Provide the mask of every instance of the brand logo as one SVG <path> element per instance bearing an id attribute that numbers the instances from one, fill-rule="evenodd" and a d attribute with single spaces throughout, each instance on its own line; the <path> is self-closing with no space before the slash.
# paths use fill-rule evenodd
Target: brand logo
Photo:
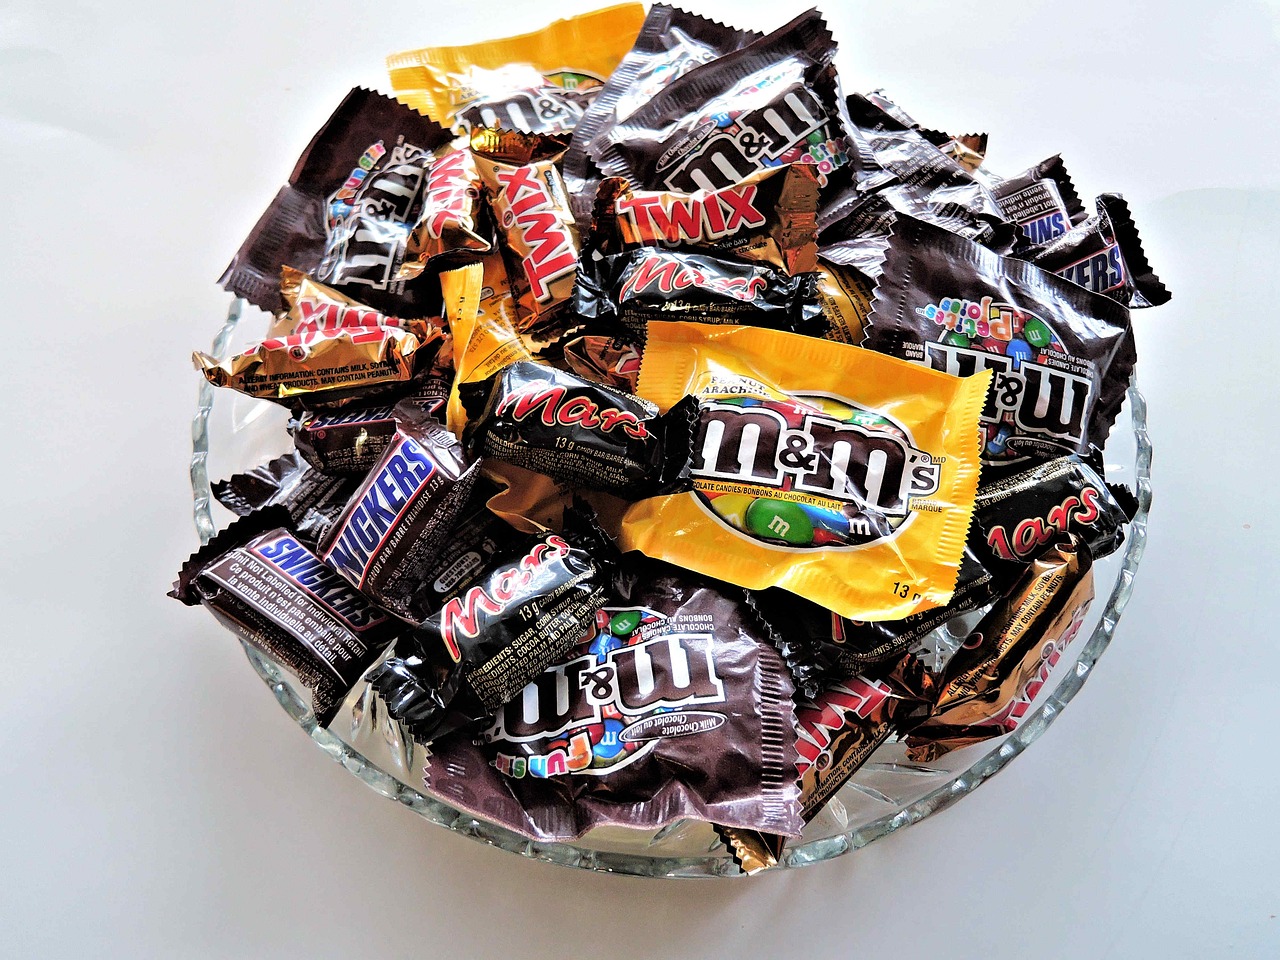
<path id="1" fill-rule="evenodd" d="M 941 467 L 929 453 L 912 447 L 909 440 L 884 431 L 867 429 L 856 423 L 844 422 L 815 410 L 802 413 L 799 427 L 789 426 L 786 414 L 768 405 L 742 406 L 714 401 L 703 401 L 692 467 L 694 477 L 798 491 L 850 503 L 883 516 L 906 517 L 909 497 L 923 497 L 935 493 L 940 487 Z M 868 522 L 863 532 L 870 535 L 874 525 Z"/>
<path id="2" fill-rule="evenodd" d="M 706 289 L 743 302 L 753 302 L 767 285 L 765 277 L 758 274 L 750 277 L 711 276 L 690 263 L 660 254 L 653 254 L 633 266 L 617 294 L 618 301 L 624 303 L 649 290 L 655 290 L 668 296 L 691 287 Z"/>
<path id="3" fill-rule="evenodd" d="M 392 282 L 392 270 L 403 247 L 407 232 L 404 226 L 421 194 L 430 155 L 412 144 L 398 144 L 384 157 L 378 153 L 383 165 L 365 172 L 353 188 L 351 180 L 330 197 L 328 220 L 329 246 L 320 269 L 321 278 L 336 284 L 360 284 L 383 290 Z M 360 163 L 370 156 L 372 146 Z"/>
<path id="4" fill-rule="evenodd" d="M 563 560 L 571 551 L 569 544 L 558 535 L 551 535 L 538 544 L 516 564 L 495 573 L 484 586 L 474 585 L 462 595 L 448 601 L 439 615 L 441 637 L 454 663 L 461 661 L 459 637 L 476 639 L 482 627 L 481 617 L 491 618 L 500 615 L 518 598 L 526 598 L 539 582 L 555 569 L 564 570 Z"/>
<path id="5" fill-rule="evenodd" d="M 1059 210 L 1044 216 L 1022 223 L 1021 228 L 1027 240 L 1033 244 L 1042 244 L 1063 234 L 1067 231 L 1067 227 L 1065 214 Z"/>
<path id="6" fill-rule="evenodd" d="M 662 182 L 665 187 L 690 193 L 699 189 L 712 190 L 735 183 L 757 170 L 780 163 L 784 154 L 806 142 L 811 135 L 821 130 L 827 118 L 822 105 L 814 93 L 804 86 L 792 85 L 764 106 L 742 114 L 722 126 L 713 117 L 662 156 L 657 165 L 659 172 L 665 171 Z M 827 140 L 818 156 L 808 152 L 798 157 L 799 162 L 816 162 L 820 183 L 825 184 L 825 173 L 843 164 L 848 159 L 837 143 Z"/>
<path id="7" fill-rule="evenodd" d="M 996 422 L 1009 417 L 1021 433 L 1046 436 L 1067 442 L 1073 450 L 1083 438 L 1086 415 L 1094 387 L 1090 379 L 1024 359 L 946 344 L 933 342 L 924 344 L 926 365 L 954 376 L 967 377 L 988 369 L 994 371 L 994 378 L 982 414 L 982 422 Z"/>
<path id="8" fill-rule="evenodd" d="M 506 775 L 539 777 L 586 771 L 594 765 L 606 773 L 618 769 L 619 763 L 631 762 L 648 751 L 644 748 L 659 739 L 699 734 L 720 727 L 726 718 L 718 712 L 695 709 L 725 702 L 725 691 L 712 654 L 714 641 L 710 634 L 671 632 L 610 650 L 600 656 L 588 653 L 544 672 L 501 710 L 485 738 L 500 744 L 563 744 L 546 753 L 514 756 L 499 754 L 495 764 Z"/>
<path id="9" fill-rule="evenodd" d="M 447 229 L 465 219 L 469 219 L 469 209 L 477 194 L 468 170 L 468 153 L 464 150 L 454 150 L 432 163 L 427 180 L 424 215 L 420 221 L 428 237 L 439 240 Z"/>
<path id="10" fill-rule="evenodd" d="M 381 158 L 385 155 L 386 151 L 383 141 L 379 141 L 367 147 L 348 178 L 330 200 L 335 201 L 348 200 L 356 196 L 361 185 Z"/>
<path id="11" fill-rule="evenodd" d="M 502 214 L 504 226 L 514 227 L 529 252 L 521 262 L 535 300 L 541 303 L 550 299 L 553 294 L 549 285 L 554 280 L 574 273 L 578 262 L 578 255 L 571 234 L 556 212 L 556 207 L 547 184 L 539 175 L 537 165 L 528 165 L 513 169 L 499 169 L 496 175 L 507 210 Z M 544 175 L 548 178 L 559 176 L 549 168 Z"/>
<path id="12" fill-rule="evenodd" d="M 1103 252 L 1082 259 L 1060 270 L 1056 271 L 1057 275 L 1094 292 L 1103 293 L 1123 286 L 1126 281 L 1126 273 L 1123 259 L 1119 246 L 1114 243 Z"/>
<path id="13" fill-rule="evenodd" d="M 930 304 L 915 311 L 920 316 L 949 331 L 956 332 L 972 338 L 991 339 L 1007 342 L 1023 331 L 1026 320 L 1034 315 L 1026 314 L 1009 304 L 994 301 L 993 297 L 987 296 L 978 301 L 970 301 L 959 298 L 943 298 L 936 304 Z"/>
<path id="14" fill-rule="evenodd" d="M 625 217 L 641 240 L 706 243 L 731 235 L 740 230 L 764 226 L 767 217 L 753 204 L 758 191 L 756 184 L 744 184 L 682 197 L 666 194 L 639 194 L 616 202 L 616 211 Z"/>
<path id="15" fill-rule="evenodd" d="M 1059 639 L 1046 638 L 1041 645 L 1041 661 L 1037 670 L 1015 697 L 990 718 L 989 724 L 1008 732 L 1015 730 L 1033 703 L 1059 661 L 1065 649 L 1078 635 L 1091 602 L 1087 599 L 1075 609 L 1071 620 Z"/>
<path id="16" fill-rule="evenodd" d="M 1098 505 L 1101 492 L 1092 486 L 1085 486 L 1079 496 L 1072 495 L 1050 509 L 1046 517 L 1028 517 L 1015 524 L 1011 535 L 1001 524 L 994 527 L 988 532 L 988 544 L 997 556 L 1005 560 L 1025 559 L 1037 553 L 1046 545 L 1068 531 L 1072 524 L 1087 526 L 1093 524 L 1101 514 Z"/>
<path id="17" fill-rule="evenodd" d="M 284 536 L 257 542 L 249 551 L 269 563 L 331 611 L 354 631 L 359 632 L 386 621 L 388 617 L 378 611 L 344 579 L 327 566 L 308 549 L 292 537 Z"/>
<path id="18" fill-rule="evenodd" d="M 331 330 L 321 331 L 316 329 L 291 334 L 283 337 L 271 337 L 249 346 L 244 352 L 244 356 L 253 356 L 260 350 L 287 350 L 295 360 L 304 360 L 311 352 L 310 348 L 326 340 L 332 340 L 339 337 L 353 344 L 379 343 L 400 335 L 399 328 L 380 326 L 346 326 Z"/>
<path id="19" fill-rule="evenodd" d="M 578 426 L 607 433 L 619 430 L 636 439 L 647 439 L 650 435 L 646 426 L 635 413 L 615 407 L 602 407 L 587 396 L 571 393 L 569 389 L 550 380 L 539 380 L 530 383 L 505 397 L 497 408 L 497 415 L 508 414 L 517 421 L 523 421 L 538 412 L 540 422 L 547 426 Z"/>
<path id="20" fill-rule="evenodd" d="M 836 733 L 846 727 L 850 717 L 869 719 L 891 695 L 891 689 L 882 681 L 871 681 L 860 676 L 846 681 L 842 681 L 825 691 L 817 699 L 796 710 L 797 739 L 796 744 L 798 756 L 797 767 L 798 776 L 802 776 L 828 753 Z"/>
<path id="21" fill-rule="evenodd" d="M 359 587 L 363 585 L 371 564 L 389 533 L 394 529 L 399 516 L 436 471 L 436 464 L 419 444 L 409 437 L 402 436 L 388 449 L 376 470 L 365 482 L 359 499 L 337 523 L 334 534 L 335 540 L 322 557 Z"/>

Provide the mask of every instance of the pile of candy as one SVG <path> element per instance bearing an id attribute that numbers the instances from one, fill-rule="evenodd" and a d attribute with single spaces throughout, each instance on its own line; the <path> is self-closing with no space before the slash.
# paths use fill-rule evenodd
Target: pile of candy
<path id="1" fill-rule="evenodd" d="M 1091 563 L 1119 547 L 1136 503 L 1102 478 L 1101 453 L 1136 362 L 1128 310 L 1167 301 L 1120 196 L 1104 195 L 1088 213 L 1057 156 L 1009 179 L 985 171 L 986 135 L 954 136 L 923 128 L 881 94 L 843 96 L 833 64 L 835 43 L 816 10 L 762 36 L 663 5 L 622 4 L 505 41 L 404 53 L 389 59 L 397 99 L 353 89 L 314 138 L 224 274 L 222 285 L 271 314 L 267 337 L 229 360 L 195 354 L 209 382 L 289 407 L 294 452 L 213 486 L 219 501 L 241 516 L 185 563 L 174 589 L 297 676 L 320 723 L 381 711 L 412 745 L 410 779 L 459 808 L 537 840 L 572 840 L 603 824 L 653 830 L 684 817 L 710 822 L 744 869 L 766 868 L 879 746 L 892 737 L 922 761 L 1013 730 L 1093 599 Z M 981 619 L 952 657 L 925 662 L 922 640 L 963 615 Z"/>

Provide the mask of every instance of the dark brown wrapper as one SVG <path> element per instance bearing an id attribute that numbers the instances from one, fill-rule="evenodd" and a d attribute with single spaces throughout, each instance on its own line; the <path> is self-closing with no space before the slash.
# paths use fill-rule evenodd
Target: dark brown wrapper
<path id="1" fill-rule="evenodd" d="M 736 29 L 679 8 L 659 3 L 651 5 L 632 48 L 622 59 L 577 123 L 562 169 L 571 193 L 571 202 L 581 230 L 589 227 L 594 187 L 602 174 L 588 156 L 587 145 L 592 139 L 614 127 L 672 82 L 699 66 L 742 47 L 761 36 L 758 32 Z"/>
<path id="2" fill-rule="evenodd" d="M 1054 155 L 1015 176 L 996 183 L 991 189 L 1003 213 L 1021 229 L 1020 248 L 1043 244 L 1069 231 L 1072 227 L 1085 221 L 1088 215 L 1060 155 Z"/>
<path id="3" fill-rule="evenodd" d="M 789 276 L 816 270 L 818 189 L 817 173 L 811 164 L 792 163 L 759 171 L 728 187 L 689 193 L 635 190 L 622 178 L 603 179 L 597 193 L 592 235 L 586 246 L 608 253 L 639 246 L 698 247 L 773 266 Z"/>
<path id="4" fill-rule="evenodd" d="M 428 118 L 394 100 L 363 88 L 354 88 L 304 150 L 287 183 L 270 204 L 219 280 L 225 289 L 272 313 L 286 308 L 280 290 L 280 269 L 287 264 L 378 309 L 410 317 L 438 314 L 438 292 L 429 285 L 408 286 L 396 277 L 405 255 L 405 243 L 420 211 L 431 152 L 449 142 L 452 134 Z"/>
<path id="5" fill-rule="evenodd" d="M 356 476 L 363 476 L 376 465 L 397 431 L 393 404 L 336 411 L 305 411 L 289 425 L 298 451 L 314 468 L 326 473 Z M 421 406 L 425 412 L 443 424 L 450 383 L 447 378 L 428 376 L 421 381 L 408 401 Z"/>
<path id="6" fill-rule="evenodd" d="M 672 82 L 623 121 L 598 133 L 587 146 L 588 153 L 606 174 L 625 178 L 643 189 L 691 191 L 727 187 L 760 169 L 792 162 L 813 164 L 823 191 L 818 225 L 826 224 L 829 204 L 850 180 L 853 156 L 847 137 L 847 115 L 832 62 L 837 45 L 820 14 L 812 9 L 775 31 Z"/>
<path id="7" fill-rule="evenodd" d="M 988 739 L 1014 730 L 1065 648 L 1077 634 L 1093 597 L 1092 559 L 1086 546 L 1073 539 L 1070 543 L 1058 543 L 1036 559 L 1015 585 L 976 626 L 961 649 L 946 663 L 928 720 L 912 729 L 907 739 L 910 757 L 919 761 L 932 760 L 954 748 L 972 743 L 985 732 Z"/>
<path id="8" fill-rule="evenodd" d="M 679 819 L 691 818 L 794 836 L 800 828 L 794 771 L 794 709 L 784 667 L 743 611 L 734 588 L 645 558 L 624 558 L 610 601 L 571 656 L 542 674 L 503 709 L 477 742 L 462 733 L 435 741 L 424 778 L 428 788 L 454 806 L 536 840 L 574 840 L 595 827 L 615 825 L 650 831 Z"/>
<path id="9" fill-rule="evenodd" d="M 211 484 L 211 492 L 223 506 L 242 517 L 268 506 L 282 506 L 289 511 L 291 528 L 306 545 L 313 548 L 344 507 L 357 483 L 354 478 L 326 475 L 304 460 L 297 451 L 293 451 L 245 472 Z"/>
<path id="10" fill-rule="evenodd" d="M 204 604 L 226 628 L 295 675 L 311 693 L 311 708 L 320 724 L 327 723 L 339 703 L 368 667 L 404 627 L 395 619 L 376 607 L 325 564 L 287 528 L 276 524 L 289 522 L 287 509 L 273 506 L 236 520 L 185 563 L 170 595 L 189 605 Z"/>
<path id="11" fill-rule="evenodd" d="M 377 464 L 348 501 L 346 508 L 321 541 L 319 552 L 324 561 L 376 602 L 407 620 L 417 620 L 411 599 L 469 497 L 478 473 L 476 464 L 467 460 L 461 446 L 448 430 L 411 402 L 396 406 L 397 432 Z"/>

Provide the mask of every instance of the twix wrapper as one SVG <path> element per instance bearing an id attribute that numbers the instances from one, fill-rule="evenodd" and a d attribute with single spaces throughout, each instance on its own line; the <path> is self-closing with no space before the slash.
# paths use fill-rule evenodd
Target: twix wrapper
<path id="1" fill-rule="evenodd" d="M 429 167 L 421 213 L 406 242 L 406 255 L 397 275 L 397 279 L 411 279 L 421 274 L 429 262 L 440 257 L 457 258 L 470 257 L 489 252 L 493 247 L 490 230 L 481 224 L 481 183 L 474 156 L 465 146 L 452 146 L 435 157 Z"/>
<path id="2" fill-rule="evenodd" d="M 709 247 L 748 260 L 769 264 L 789 275 L 816 270 L 818 187 L 817 173 L 812 164 L 794 163 L 760 170 L 727 187 L 691 192 L 634 190 L 623 178 L 605 178 L 598 189 L 592 243 L 606 252 L 640 246 L 664 245 Z"/>
<path id="3" fill-rule="evenodd" d="M 328 285 L 319 282 L 301 271 L 286 265 L 280 269 L 280 292 L 286 308 L 275 316 L 269 329 L 270 337 L 286 337 L 294 334 L 316 336 L 351 327 L 407 327 L 405 321 L 372 308 Z"/>
<path id="4" fill-rule="evenodd" d="M 195 365 L 213 385 L 235 389 L 252 397 L 270 400 L 289 406 L 301 401 L 313 408 L 340 406 L 355 400 L 410 390 L 416 373 L 427 369 L 446 336 L 438 321 L 413 320 L 404 327 L 384 326 L 342 327 L 332 331 L 313 330 L 267 339 L 251 345 L 242 353 L 222 361 L 198 350 L 192 354 Z"/>
<path id="5" fill-rule="evenodd" d="M 984 617 L 945 668 L 929 719 L 912 730 L 907 739 L 909 757 L 918 762 L 929 762 L 954 749 L 1013 731 L 1066 647 L 1078 633 L 1094 595 L 1091 557 L 1087 547 L 1074 538 L 1069 542 L 1056 544 L 1035 560 L 1014 587 Z"/>
<path id="6" fill-rule="evenodd" d="M 472 150 L 492 208 L 522 324 L 528 328 L 543 323 L 570 300 L 579 263 L 580 242 L 564 183 L 555 161 L 562 155 L 567 141 L 549 136 L 483 129 L 472 134 Z"/>
<path id="7" fill-rule="evenodd" d="M 699 399 L 700 419 L 692 467 L 694 490 L 640 501 L 626 513 L 621 545 L 754 590 L 776 585 L 852 619 L 894 620 L 950 601 L 970 521 L 978 479 L 977 423 L 989 380 L 963 380 L 831 341 L 759 328 L 688 323 L 650 323 L 638 391 L 665 412 L 690 393 Z"/>

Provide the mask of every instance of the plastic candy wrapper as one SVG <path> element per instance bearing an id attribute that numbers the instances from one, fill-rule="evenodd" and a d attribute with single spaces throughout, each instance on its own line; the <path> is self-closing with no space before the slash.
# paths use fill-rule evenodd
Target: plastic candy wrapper
<path id="1" fill-rule="evenodd" d="M 454 145 L 442 151 L 432 159 L 428 172 L 423 203 L 417 220 L 407 238 L 405 257 L 397 273 L 397 279 L 412 279 L 420 275 L 430 262 L 440 260 L 466 260 L 493 250 L 492 227 L 482 217 L 481 191 L 482 185 L 474 156 L 466 145 Z"/>
<path id="2" fill-rule="evenodd" d="M 502 127 L 519 131 L 552 133 L 571 131 L 634 40 L 644 18 L 644 7 L 638 3 L 624 3 L 554 22 L 543 28 L 526 34 L 461 46 L 425 48 L 394 54 L 386 58 L 392 86 L 400 100 L 463 134 L 476 127 Z"/>
<path id="3" fill-rule="evenodd" d="M 820 262 L 817 269 L 816 291 L 819 304 L 827 321 L 825 338 L 846 344 L 862 345 L 864 326 L 871 310 L 874 282 L 855 268 L 844 265 Z"/>
<path id="4" fill-rule="evenodd" d="M 820 14 L 810 10 L 785 26 L 674 81 L 619 124 L 598 134 L 588 146 L 588 153 L 607 175 L 624 177 L 641 189 L 690 191 L 728 187 L 762 168 L 795 162 L 815 165 L 824 203 L 839 193 L 850 178 L 850 146 L 846 138 L 847 115 L 832 62 L 837 47 Z"/>
<path id="5" fill-rule="evenodd" d="M 316 469 L 327 473 L 363 476 L 376 465 L 386 447 L 396 435 L 396 420 L 392 403 L 374 407 L 346 408 L 335 411 L 303 411 L 289 426 L 298 452 Z M 409 401 L 421 407 L 425 412 L 443 423 L 450 382 L 440 377 L 428 376 L 417 384 Z"/>
<path id="6" fill-rule="evenodd" d="M 1006 468 L 1078 452 L 1086 456 L 1101 449 L 1123 401 L 1136 355 L 1128 311 L 1114 300 L 1090 292 L 1024 261 L 1002 257 L 974 242 L 923 221 L 899 217 L 866 328 L 866 347 L 961 377 L 989 370 L 995 376 L 982 415 L 984 464 Z"/>
<path id="7" fill-rule="evenodd" d="M 1006 218 L 1018 225 L 1021 231 L 1021 247 L 1040 245 L 1060 236 L 1086 219 L 1087 215 L 1060 155 L 1054 155 L 1013 177 L 993 183 L 992 192 Z"/>
<path id="8" fill-rule="evenodd" d="M 410 287 L 397 275 L 405 256 L 407 238 L 420 213 L 432 151 L 446 144 L 453 136 L 439 125 L 396 101 L 362 88 L 353 89 L 303 152 L 288 181 L 268 207 L 219 280 L 225 289 L 272 313 L 286 308 L 280 292 L 280 269 L 287 265 L 380 310 L 415 318 L 437 313 L 438 295 L 429 284 Z"/>
<path id="9" fill-rule="evenodd" d="M 692 69 L 743 46 L 762 35 L 757 32 L 738 30 L 678 8 L 659 3 L 651 5 L 633 45 L 597 93 L 576 126 L 573 138 L 563 163 L 563 172 L 571 191 L 571 202 L 582 231 L 589 225 L 592 200 L 600 173 L 587 154 L 587 144 L 641 107 L 666 86 Z"/>
<path id="10" fill-rule="evenodd" d="M 978 486 L 977 420 L 989 381 L 961 380 L 862 350 L 830 341 L 750 327 L 723 327 L 691 323 L 651 323 L 638 391 L 664 411 L 690 393 L 702 406 L 692 469 L 694 491 L 643 500 L 626 512 L 621 545 L 756 590 L 777 585 L 845 616 L 868 620 L 897 619 L 950 601 Z"/>
<path id="11" fill-rule="evenodd" d="M 1128 207 L 1118 194 L 1103 194 L 1096 201 L 1097 214 L 1058 236 L 1019 255 L 1031 262 L 1093 292 L 1101 293 L 1132 308 L 1158 306 L 1168 301 L 1172 295 L 1151 269 Z"/>
<path id="12" fill-rule="evenodd" d="M 832 213 L 820 236 L 820 248 L 825 260 L 856 267 L 869 276 L 878 276 L 884 252 L 899 214 L 911 215 L 998 250 L 1012 250 L 1017 230 L 1005 220 L 995 197 L 978 177 L 933 145 L 917 129 L 905 124 L 864 96 L 851 95 L 846 102 L 852 123 L 852 138 L 858 148 L 857 180 L 832 202 Z"/>
<path id="13" fill-rule="evenodd" d="M 794 163 L 762 170 L 729 187 L 691 192 L 634 190 L 623 178 L 606 178 L 598 188 L 589 247 L 609 253 L 638 246 L 696 247 L 770 266 L 789 276 L 816 270 L 818 192 L 817 174 L 812 165 Z"/>
<path id="14" fill-rule="evenodd" d="M 476 481 L 476 464 L 468 461 L 456 439 L 440 424 L 411 402 L 396 406 L 397 433 L 372 471 L 366 476 L 320 544 L 319 556 L 352 584 L 386 608 L 411 621 L 416 615 L 409 598 L 448 536 Z"/>
<path id="15" fill-rule="evenodd" d="M 1091 557 L 1087 548 L 1077 543 L 1058 543 L 1037 557 L 1011 591 L 982 619 L 943 671 L 928 720 L 912 729 L 907 738 L 909 756 L 916 762 L 931 762 L 948 751 L 1013 731 L 1064 649 L 1076 635 L 1094 595 Z"/>
<path id="16" fill-rule="evenodd" d="M 731 587 L 643 558 L 627 560 L 616 578 L 613 594 L 576 647 L 514 696 L 476 741 L 462 734 L 435 741 L 425 773 L 426 786 L 453 805 L 537 840 L 573 840 L 595 827 L 614 824 L 648 831 L 688 817 L 794 835 L 801 826 L 795 779 L 795 716 L 786 671 Z"/>
<path id="17" fill-rule="evenodd" d="M 505 460 L 563 482 L 633 498 L 675 487 L 687 479 L 698 406 L 691 398 L 659 416 L 656 405 L 543 364 L 519 361 L 484 381 L 460 385 L 460 393 L 469 418 L 463 441 L 471 455 Z"/>
<path id="18" fill-rule="evenodd" d="M 454 594 L 414 632 L 398 642 L 394 654 L 375 667 L 367 677 L 393 715 L 424 745 L 452 731 L 489 718 L 543 671 L 566 654 L 589 627 L 605 600 L 614 562 L 614 549 L 589 514 L 567 512 L 563 533 L 522 534 L 510 529 L 497 537 L 497 548 L 467 588 Z"/>
<path id="19" fill-rule="evenodd" d="M 292 672 L 311 693 L 311 707 L 319 723 L 326 723 L 343 697 L 377 656 L 403 628 L 403 624 L 376 607 L 326 565 L 287 528 L 288 510 L 273 506 L 235 521 L 203 547 L 185 563 L 170 595 L 189 605 L 202 604 L 233 633 Z"/>
<path id="20" fill-rule="evenodd" d="M 570 300 L 580 256 L 580 241 L 563 180 L 555 163 L 564 151 L 564 139 L 480 129 L 472 134 L 472 146 L 498 230 L 513 294 L 524 327 L 544 323 Z"/>
<path id="21" fill-rule="evenodd" d="M 674 251 L 649 246 L 583 262 L 574 292 L 574 311 L 579 317 L 602 323 L 605 330 L 622 326 L 633 338 L 642 339 L 649 324 L 688 320 L 708 324 L 744 324 L 798 332 L 820 332 L 824 315 L 816 302 L 816 275 L 804 274 L 789 277 L 765 265 L 722 258 L 708 254 Z M 595 323 L 585 329 L 597 330 Z"/>
<path id="22" fill-rule="evenodd" d="M 417 377 L 428 370 L 445 340 L 444 328 L 431 320 L 415 320 L 400 326 L 343 327 L 325 333 L 318 330 L 270 338 L 251 345 L 242 353 L 221 361 L 201 351 L 193 352 L 193 363 L 214 386 L 233 388 L 251 397 L 275 401 L 287 406 L 333 407 L 390 395 L 410 393 Z"/>
<path id="23" fill-rule="evenodd" d="M 344 508 L 358 482 L 355 478 L 329 475 L 317 470 L 302 458 L 297 451 L 292 451 L 250 470 L 211 484 L 211 492 L 222 505 L 239 516 L 245 516 L 269 506 L 281 506 L 289 512 L 289 528 L 309 547 L 313 548 Z"/>

